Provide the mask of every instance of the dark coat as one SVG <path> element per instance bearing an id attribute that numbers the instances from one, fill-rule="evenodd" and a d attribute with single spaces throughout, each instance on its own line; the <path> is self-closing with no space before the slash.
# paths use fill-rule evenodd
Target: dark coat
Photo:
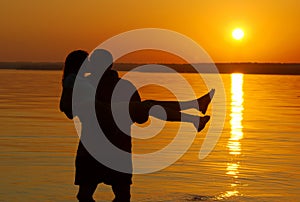
<path id="1" fill-rule="evenodd" d="M 111 109 L 111 100 L 114 89 L 118 82 L 121 82 L 121 85 L 127 89 L 131 89 L 135 92 L 132 97 L 130 103 L 141 103 L 140 97 L 134 86 L 128 81 L 120 79 L 115 71 L 110 71 L 103 76 L 98 85 L 96 93 L 96 101 L 95 106 L 98 122 L 102 130 L 107 138 L 113 145 L 126 152 L 131 153 L 131 143 L 130 128 L 132 123 L 137 121 L 136 118 L 137 117 L 134 112 L 134 107 L 129 107 L 130 111 L 130 115 L 133 121 L 127 123 L 126 128 L 127 134 L 120 130 L 115 122 Z M 85 149 L 84 145 L 80 142 L 78 147 L 75 165 L 76 165 L 75 184 L 78 185 L 84 183 L 102 183 L 109 184 L 132 184 L 132 174 L 124 173 L 119 172 L 109 168 L 99 162 Z M 132 169 L 132 165 L 131 154 L 129 159 L 126 161 L 129 162 L 130 169 Z M 105 103 L 105 107 L 100 103 Z M 121 102 L 124 100 L 116 100 Z M 100 148 L 102 143 L 99 143 Z"/>

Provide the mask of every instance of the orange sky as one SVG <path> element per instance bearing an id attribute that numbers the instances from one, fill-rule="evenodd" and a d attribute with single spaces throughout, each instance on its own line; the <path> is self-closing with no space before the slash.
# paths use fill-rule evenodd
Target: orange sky
<path id="1" fill-rule="evenodd" d="M 106 1 L 102 0 L 74 1 L 68 0 L 64 1 L 58 0 L 48 1 L 30 0 L 26 1 L 21 0 L 17 1 L 0 1 L 0 23 L 1 27 L 0 38 L 0 61 L 63 61 L 68 52 L 78 48 L 90 51 L 103 41 L 117 34 L 134 29 L 151 27 L 169 29 L 183 34 L 193 39 L 207 51 L 215 62 L 300 62 L 300 28 L 299 24 L 300 16 L 300 0 L 294 0 L 200 0 L 189 0 L 185 1 L 163 0 L 140 1 L 136 0 L 124 0 Z M 234 27 L 242 27 L 245 32 L 245 38 L 241 41 L 232 40 L 231 32 Z M 161 62 L 172 62 L 170 58 L 160 58 Z"/>

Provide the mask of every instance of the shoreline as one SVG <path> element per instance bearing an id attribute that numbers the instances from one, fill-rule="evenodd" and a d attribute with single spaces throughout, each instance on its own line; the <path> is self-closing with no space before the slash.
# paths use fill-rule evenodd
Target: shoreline
<path id="1" fill-rule="evenodd" d="M 256 74 L 268 74 L 291 75 L 300 75 L 300 63 L 214 63 L 197 63 L 199 64 L 192 64 L 197 67 L 201 67 L 202 69 L 201 73 L 212 73 L 208 71 L 210 66 L 215 65 L 219 71 L 219 73 L 233 73 Z M 0 69 L 28 70 L 63 70 L 63 62 L 0 62 Z M 191 64 L 156 64 L 166 66 L 180 73 L 197 73 Z M 113 68 L 118 71 L 129 71 L 139 66 L 145 65 L 147 64 L 125 63 L 116 63 Z M 158 71 L 154 69 L 146 72 L 157 72 L 164 73 L 164 71 Z"/>

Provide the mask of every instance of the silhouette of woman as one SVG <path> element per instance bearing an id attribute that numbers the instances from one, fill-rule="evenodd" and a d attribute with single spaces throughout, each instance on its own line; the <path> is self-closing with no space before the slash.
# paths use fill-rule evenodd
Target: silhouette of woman
<path id="1" fill-rule="evenodd" d="M 129 81 L 119 78 L 117 72 L 111 69 L 113 64 L 113 59 L 110 53 L 105 50 L 95 50 L 90 58 L 90 63 L 96 67 L 98 62 L 92 62 L 103 59 L 109 60 L 111 64 L 102 76 L 98 84 L 90 85 L 91 88 L 97 88 L 95 99 L 95 103 L 86 103 L 95 105 L 98 122 L 107 139 L 115 146 L 124 151 L 131 153 L 131 137 L 127 134 L 130 134 L 130 125 L 135 122 L 139 123 L 143 123 L 148 120 L 150 108 L 155 105 L 160 105 L 165 109 L 167 116 L 167 121 L 180 121 L 193 123 L 198 132 L 202 130 L 211 117 L 207 116 L 201 117 L 182 113 L 179 110 L 193 108 L 199 109 L 205 115 L 208 106 L 214 94 L 213 90 L 196 100 L 182 102 L 172 101 L 166 101 L 148 100 L 142 101 L 137 90 Z M 80 140 L 77 152 L 75 164 L 76 168 L 75 179 L 75 185 L 79 185 L 79 190 L 76 198 L 81 202 L 94 202 L 93 195 L 99 183 L 104 183 L 111 186 L 115 195 L 114 202 L 130 202 L 130 186 L 132 183 L 132 174 L 119 172 L 107 167 L 99 162 L 91 155 Z M 77 50 L 70 53 L 66 58 L 63 72 L 62 85 L 63 86 L 60 103 L 60 109 L 70 120 L 75 116 L 72 111 L 72 97 L 74 82 L 81 66 L 89 54 L 82 50 Z M 115 122 L 111 108 L 112 95 L 115 87 L 119 82 L 128 89 L 133 89 L 134 93 L 130 100 L 129 111 L 131 122 L 126 124 L 126 132 L 121 131 Z M 88 119 L 79 116 L 82 122 L 82 127 L 81 140 L 85 135 L 85 128 L 88 127 Z M 132 169 L 131 157 L 126 160 L 129 170 Z M 160 115 L 155 113 L 150 115 L 163 119 Z M 91 78 L 96 75 L 90 75 Z"/>

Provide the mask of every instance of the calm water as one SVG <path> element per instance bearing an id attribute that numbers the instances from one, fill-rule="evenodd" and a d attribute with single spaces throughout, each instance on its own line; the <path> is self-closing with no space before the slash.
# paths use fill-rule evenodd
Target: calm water
<path id="1" fill-rule="evenodd" d="M 260 75 L 231 75 L 227 74 L 222 76 L 226 90 L 227 100 L 227 114 L 224 128 L 220 140 L 211 154 L 203 160 L 198 160 L 198 154 L 207 129 L 197 135 L 196 139 L 187 153 L 173 165 L 161 171 L 154 173 L 134 176 L 134 183 L 132 187 L 132 201 L 299 201 L 300 185 L 300 76 Z M 0 149 L 0 176 L 1 180 L 0 201 L 75 201 L 77 187 L 73 185 L 74 173 L 74 160 L 78 139 L 72 121 L 67 120 L 58 109 L 58 104 L 61 88 L 60 82 L 61 72 L 53 71 L 42 71 L 0 70 Z M 133 140 L 134 151 L 138 153 L 148 153 L 168 145 L 178 128 L 178 123 L 167 123 L 164 129 L 158 136 L 147 140 Z M 160 93 L 154 88 L 146 88 L 141 90 L 142 98 L 163 99 L 169 99 L 173 97 L 168 92 Z M 199 78 L 193 74 L 183 74 L 195 88 L 198 95 L 204 94 L 207 90 Z M 113 197 L 109 186 L 100 185 L 95 196 L 98 201 L 110 201 Z M 172 82 L 172 74 L 166 74 L 166 82 Z M 186 124 L 187 133 L 193 132 L 191 125 Z M 176 86 L 184 95 L 185 91 L 181 86 Z M 140 75 L 140 79 L 146 79 L 145 75 Z"/>

